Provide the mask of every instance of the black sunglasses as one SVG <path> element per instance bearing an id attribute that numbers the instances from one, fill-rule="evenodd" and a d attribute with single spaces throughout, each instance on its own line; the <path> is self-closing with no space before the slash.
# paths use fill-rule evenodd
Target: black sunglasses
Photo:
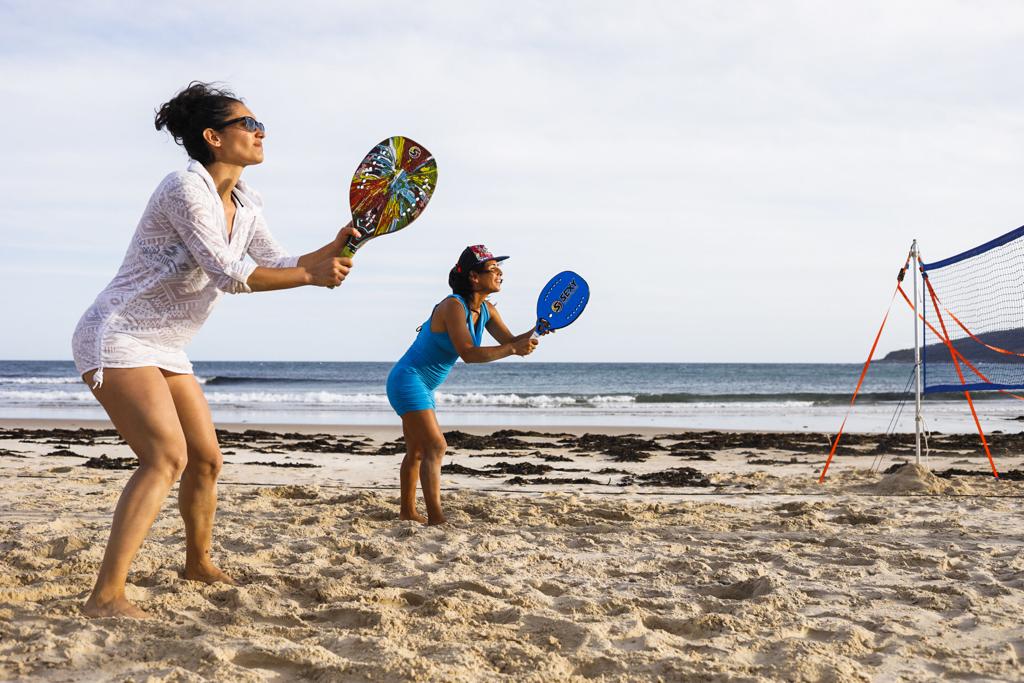
<path id="1" fill-rule="evenodd" d="M 222 129 L 235 123 L 243 123 L 246 130 L 251 133 L 259 132 L 261 133 L 265 133 L 266 129 L 263 123 L 260 122 L 250 116 L 242 116 L 223 122 L 216 127 L 216 129 Z"/>

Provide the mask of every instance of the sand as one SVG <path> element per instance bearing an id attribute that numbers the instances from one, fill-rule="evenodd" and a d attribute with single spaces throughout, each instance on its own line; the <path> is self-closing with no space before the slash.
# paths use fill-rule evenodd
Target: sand
<path id="1" fill-rule="evenodd" d="M 837 459 L 824 487 L 815 480 L 825 453 L 796 439 L 769 435 L 693 436 L 644 429 L 621 443 L 580 440 L 581 430 L 566 430 L 572 443 L 590 443 L 589 451 L 558 443 L 567 436 L 513 436 L 531 447 L 456 447 L 446 462 L 493 475 L 444 474 L 444 499 L 451 525 L 431 528 L 397 520 L 397 455 L 370 455 L 399 436 L 389 428 L 339 428 L 312 445 L 321 428 L 272 428 L 293 436 L 228 436 L 213 556 L 242 586 L 204 585 L 182 579 L 183 531 L 172 494 L 132 568 L 128 596 L 156 616 L 155 620 L 84 619 L 78 611 L 95 578 L 115 501 L 130 471 L 87 469 L 84 456 L 131 454 L 111 437 L 44 435 L 67 425 L 6 423 L 0 462 L 4 492 L 0 520 L 0 680 L 262 681 L 266 680 L 383 681 L 744 680 L 748 681 L 1007 680 L 1024 678 L 1024 533 L 1020 528 L 1022 481 L 986 478 L 984 458 L 953 443 L 925 469 L 911 465 L 889 474 L 871 471 L 871 437 Z M 510 483 L 515 474 L 493 474 L 500 462 L 564 468 L 521 479 L 595 479 L 597 484 Z M 707 485 L 655 486 L 641 476 L 673 471 L 691 466 Z M 347 442 L 365 444 L 347 453 L 309 453 L 288 444 L 329 449 Z M 1017 472 L 1023 457 L 1000 452 L 1000 467 Z M 906 458 L 906 443 L 895 444 L 883 467 Z M 979 472 L 978 476 L 935 476 L 952 467 Z M 245 462 L 306 463 L 321 467 L 275 467 Z M 15 425 L 40 428 L 33 436 L 16 438 Z M 628 455 L 642 452 L 650 456 L 636 463 Z M 624 430 L 602 430 L 619 439 Z"/>

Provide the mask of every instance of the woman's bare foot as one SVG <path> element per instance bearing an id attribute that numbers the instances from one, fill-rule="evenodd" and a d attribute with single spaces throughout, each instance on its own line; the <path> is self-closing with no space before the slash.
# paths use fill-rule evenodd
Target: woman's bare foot
<path id="1" fill-rule="evenodd" d="M 427 524 L 432 526 L 435 525 L 439 525 L 446 524 L 448 520 L 444 515 L 441 515 L 437 517 L 431 517 L 427 522 Z"/>
<path id="2" fill-rule="evenodd" d="M 220 583 L 224 583 L 230 585 L 237 585 L 236 581 L 217 567 L 211 564 L 194 567 L 186 565 L 184 572 L 184 578 L 188 580 L 197 581 L 209 584 Z"/>
<path id="3" fill-rule="evenodd" d="M 139 619 L 149 619 L 153 616 L 134 605 L 123 596 L 109 601 L 100 601 L 93 594 L 81 609 L 86 616 L 91 618 L 114 617 L 125 617 Z"/>
<path id="4" fill-rule="evenodd" d="M 414 511 L 414 512 L 410 514 L 406 513 L 400 513 L 400 520 L 405 521 L 415 521 L 424 524 L 428 522 L 427 518 Z"/>

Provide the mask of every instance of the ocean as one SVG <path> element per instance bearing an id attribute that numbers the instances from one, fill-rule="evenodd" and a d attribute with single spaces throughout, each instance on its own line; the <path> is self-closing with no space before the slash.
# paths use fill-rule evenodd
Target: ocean
<path id="1" fill-rule="evenodd" d="M 547 426 L 641 426 L 688 428 L 835 431 L 846 412 L 861 364 L 683 363 L 556 363 L 504 361 L 477 365 L 458 364 L 437 394 L 439 420 L 444 427 L 479 425 Z M 384 386 L 390 362 L 233 362 L 199 361 L 193 364 L 217 422 L 292 424 L 401 424 L 387 402 Z M 69 361 L 0 361 L 0 418 L 103 419 L 105 415 Z M 877 363 L 872 366 L 847 428 L 852 431 L 913 431 L 912 365 L 907 363 Z M 927 395 L 924 412 L 928 428 L 948 432 L 973 432 L 974 425 L 961 394 Z M 987 429 L 1019 432 L 1024 405 L 1015 400 L 977 393 L 979 412 Z"/>

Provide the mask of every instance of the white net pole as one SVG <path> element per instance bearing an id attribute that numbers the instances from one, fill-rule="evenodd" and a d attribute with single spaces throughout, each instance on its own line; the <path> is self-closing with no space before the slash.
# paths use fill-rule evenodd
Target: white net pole
<path id="1" fill-rule="evenodd" d="M 921 360 L 918 319 L 918 282 L 920 262 L 916 238 L 912 243 L 911 251 L 913 255 L 913 268 L 912 272 L 914 313 L 913 319 L 914 337 L 915 379 L 915 461 L 920 466 L 921 460 L 922 406 L 922 391 Z"/>

